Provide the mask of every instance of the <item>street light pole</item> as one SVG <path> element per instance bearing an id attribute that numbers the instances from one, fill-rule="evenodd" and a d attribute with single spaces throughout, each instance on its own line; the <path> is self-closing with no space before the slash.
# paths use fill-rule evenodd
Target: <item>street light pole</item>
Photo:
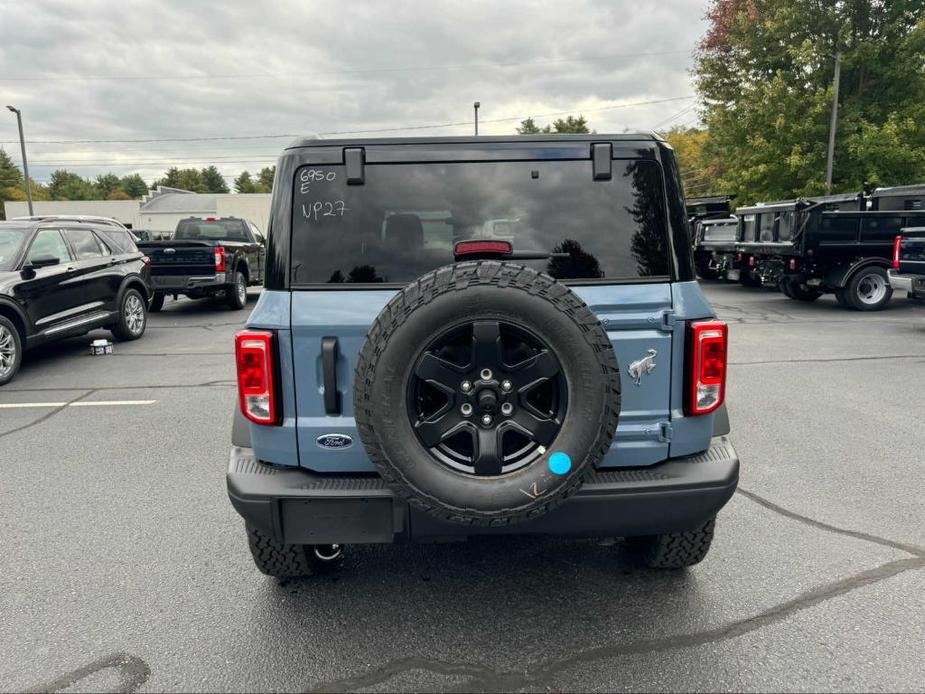
<path id="1" fill-rule="evenodd" d="M 25 191 L 27 196 L 29 215 L 34 215 L 30 181 L 28 169 L 25 142 L 24 138 L 21 111 L 13 106 L 7 105 L 7 109 L 16 114 L 18 125 L 22 156 L 25 181 Z"/>
<path id="2" fill-rule="evenodd" d="M 831 116 L 826 171 L 826 194 L 831 194 L 832 186 L 835 139 L 837 124 L 838 107 L 840 84 L 841 61 L 842 57 L 839 51 L 835 57 L 834 88 L 834 93 Z"/>
<path id="3" fill-rule="evenodd" d="M 475 136 L 478 136 L 478 111 L 480 107 L 480 102 L 477 101 L 473 103 L 474 109 L 474 125 L 475 127 L 474 132 Z"/>

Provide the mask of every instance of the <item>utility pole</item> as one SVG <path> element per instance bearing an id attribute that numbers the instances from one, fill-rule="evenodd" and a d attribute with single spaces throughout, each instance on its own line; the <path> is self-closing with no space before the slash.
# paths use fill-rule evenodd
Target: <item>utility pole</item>
<path id="1" fill-rule="evenodd" d="M 474 132 L 475 136 L 478 136 L 478 111 L 480 107 L 480 102 L 476 101 L 473 105 L 474 109 L 474 127 L 475 125 Z"/>
<path id="2" fill-rule="evenodd" d="M 23 130 L 21 113 L 19 109 L 13 107 L 7 104 L 7 109 L 16 114 L 18 125 L 22 156 L 25 181 L 25 191 L 27 196 L 29 215 L 31 216 L 34 214 L 30 180 L 28 170 L 26 151 Z"/>
<path id="3" fill-rule="evenodd" d="M 831 194 L 832 186 L 835 139 L 836 134 L 840 83 L 841 59 L 841 53 L 837 52 L 835 56 L 834 89 L 834 94 L 831 115 L 828 149 L 826 171 L 826 194 Z"/>

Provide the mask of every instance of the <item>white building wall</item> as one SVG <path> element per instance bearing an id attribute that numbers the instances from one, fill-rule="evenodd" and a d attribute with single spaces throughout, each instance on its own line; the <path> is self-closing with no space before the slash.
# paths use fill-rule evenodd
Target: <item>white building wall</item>
<path id="1" fill-rule="evenodd" d="M 210 209 L 196 212 L 185 212 L 181 213 L 171 212 L 142 212 L 139 217 L 139 223 L 136 228 L 141 229 L 160 232 L 174 232 L 180 220 L 190 217 L 201 217 L 216 216 L 215 211 Z"/>
<path id="2" fill-rule="evenodd" d="M 137 227 L 139 219 L 140 200 L 104 200 L 100 201 L 37 201 L 33 203 L 34 215 L 88 215 L 101 216 L 113 218 L 124 224 Z M 4 205 L 6 219 L 29 215 L 28 203 L 24 201 L 6 201 Z"/>
<path id="3" fill-rule="evenodd" d="M 216 216 L 234 216 L 249 220 L 256 224 L 261 231 L 266 232 L 269 218 L 270 210 L 271 194 L 257 193 L 259 194 L 238 194 L 216 195 Z"/>

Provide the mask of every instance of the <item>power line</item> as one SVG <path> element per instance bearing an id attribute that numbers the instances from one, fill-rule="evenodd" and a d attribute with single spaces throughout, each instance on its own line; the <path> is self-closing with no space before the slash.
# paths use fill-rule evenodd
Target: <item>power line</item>
<path id="1" fill-rule="evenodd" d="M 410 66 L 371 68 L 349 68 L 340 70 L 312 71 L 312 76 L 395 73 L 422 71 L 437 71 L 471 69 L 490 69 L 514 67 L 539 66 L 581 62 L 592 62 L 599 63 L 617 59 L 690 53 L 690 50 L 629 53 L 590 58 L 568 58 L 521 62 L 472 63 L 426 66 Z M 268 79 L 291 77 L 305 75 L 304 71 L 298 72 L 281 72 L 213 74 L 159 75 L 98 75 L 76 76 L 30 76 L 0 77 L 0 82 L 31 82 L 35 81 L 52 82 L 87 81 L 146 81 Z"/>
<path id="2" fill-rule="evenodd" d="M 110 140 L 31 140 L 26 144 L 108 144 L 168 142 L 192 142 L 295 138 L 302 137 L 306 133 L 296 134 L 243 135 L 179 138 L 161 138 Z M 482 123 L 493 123 L 517 121 L 530 117 L 541 118 L 573 114 L 577 111 L 582 114 L 587 113 L 594 113 L 697 98 L 693 95 L 642 101 L 590 109 L 581 109 L 573 108 L 567 111 L 522 115 L 493 119 L 481 120 Z M 321 136 L 365 134 L 420 130 L 471 125 L 471 121 L 466 121 L 373 129 L 334 131 L 316 133 Z M 15 144 L 19 141 L 0 141 L 3 144 Z"/>

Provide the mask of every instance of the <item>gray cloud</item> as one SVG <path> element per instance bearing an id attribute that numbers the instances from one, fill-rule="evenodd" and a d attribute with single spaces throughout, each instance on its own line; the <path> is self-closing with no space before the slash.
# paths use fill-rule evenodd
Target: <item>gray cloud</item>
<path id="1" fill-rule="evenodd" d="M 651 3 L 624 0 L 413 2 L 221 2 L 206 0 L 139 2 L 0 1 L 0 100 L 23 109 L 28 140 L 170 138 L 366 130 L 461 122 L 466 125 L 382 134 L 468 134 L 472 101 L 482 101 L 483 134 L 512 134 L 517 120 L 490 121 L 557 112 L 584 113 L 597 132 L 651 128 L 691 104 L 685 100 L 616 109 L 616 105 L 693 95 L 688 68 L 695 45 L 702 32 L 705 0 L 679 0 Z M 43 180 L 57 165 L 85 174 L 139 171 L 150 180 L 171 164 L 200 166 L 213 161 L 226 175 L 271 164 L 287 140 L 281 139 L 180 143 L 80 144 L 29 144 L 33 174 Z M 0 116 L 0 145 L 17 158 L 15 118 Z M 692 122 L 694 110 L 678 115 L 677 123 Z"/>

